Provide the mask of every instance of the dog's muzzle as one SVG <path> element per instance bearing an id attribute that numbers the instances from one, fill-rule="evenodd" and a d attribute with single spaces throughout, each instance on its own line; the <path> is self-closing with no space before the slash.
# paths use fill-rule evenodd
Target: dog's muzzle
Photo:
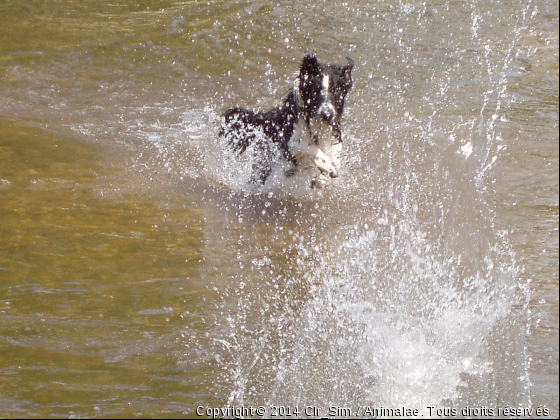
<path id="1" fill-rule="evenodd" d="M 332 105 L 333 104 L 327 103 L 320 106 L 318 113 L 317 113 L 322 121 L 324 122 L 331 123 L 333 122 L 336 116 L 336 111 Z"/>

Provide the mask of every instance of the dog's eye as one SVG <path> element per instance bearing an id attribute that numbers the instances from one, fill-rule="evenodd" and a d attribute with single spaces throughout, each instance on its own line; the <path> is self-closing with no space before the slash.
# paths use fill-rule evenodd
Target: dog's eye
<path id="1" fill-rule="evenodd" d="M 348 89 L 344 84 L 340 84 L 335 86 L 334 92 L 337 96 L 341 95 L 343 96 L 347 94 L 348 90 Z"/>
<path id="2" fill-rule="evenodd" d="M 316 74 L 310 73 L 306 73 L 304 74 L 303 75 L 303 81 L 308 84 L 313 83 L 317 81 L 318 77 Z"/>

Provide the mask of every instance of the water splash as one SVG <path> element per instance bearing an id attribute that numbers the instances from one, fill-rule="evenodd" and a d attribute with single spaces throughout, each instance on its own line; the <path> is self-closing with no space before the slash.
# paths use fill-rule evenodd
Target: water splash
<path id="1" fill-rule="evenodd" d="M 443 18 L 449 7 L 401 5 L 386 25 L 394 37 L 385 39 L 387 55 L 374 49 L 377 61 L 393 67 L 394 79 L 388 70 L 358 81 L 355 98 L 349 114 L 345 168 L 335 188 L 292 215 L 297 222 L 314 214 L 315 225 L 299 225 L 291 245 L 279 250 L 287 259 L 286 267 L 255 268 L 252 293 L 237 288 L 224 293 L 239 296 L 229 327 L 236 331 L 228 404 L 317 405 L 325 412 L 329 406 L 356 407 L 365 405 L 417 407 L 425 414 L 428 407 L 530 406 L 526 342 L 528 288 L 519 281 L 519 269 L 504 233 L 496 230 L 493 210 L 486 201 L 487 175 L 504 147 L 501 131 L 508 105 L 508 71 L 515 63 L 515 52 L 530 4 L 521 4 L 517 14 L 507 16 L 514 28 L 504 51 L 488 33 L 496 11 L 468 4 L 462 12 L 470 14 L 469 26 L 429 48 L 428 31 L 450 31 Z M 365 52 L 358 60 L 364 70 L 376 67 Z M 256 243 L 243 251 L 270 253 Z M 285 222 L 276 219 L 270 228 L 277 231 Z M 383 16 L 390 11 L 380 8 L 375 13 Z M 363 18 L 365 11 L 348 10 Z M 411 40 L 408 32 L 421 35 Z M 457 80 L 454 71 L 466 78 Z"/>
<path id="2" fill-rule="evenodd" d="M 213 185 L 222 193 L 203 197 L 208 211 L 215 210 L 222 229 L 207 228 L 206 238 L 222 234 L 227 249 L 206 250 L 207 258 L 220 266 L 204 279 L 217 291 L 215 322 L 208 336 L 215 344 L 221 396 L 226 404 L 324 405 L 415 405 L 425 410 L 425 405 L 530 405 L 526 341 L 527 291 L 505 235 L 495 227 L 493 210 L 487 199 L 493 165 L 512 138 L 507 138 L 507 110 L 515 98 L 508 91 L 513 79 L 530 73 L 519 60 L 518 49 L 533 2 L 494 3 L 454 2 L 445 3 L 291 2 L 242 4 L 235 2 L 183 3 L 160 14 L 171 22 L 164 35 L 151 33 L 151 40 L 130 40 L 128 32 L 111 29 L 103 41 L 119 36 L 118 44 L 105 46 L 120 53 L 108 61 L 88 43 L 75 55 L 62 51 L 54 65 L 10 66 L 1 112 L 55 122 L 84 136 L 139 148 L 133 169 L 149 175 L 160 171 L 178 181 L 186 191 L 197 180 L 209 191 Z M 291 87 L 293 71 L 307 49 L 334 61 L 347 54 L 356 60 L 356 83 L 346 112 L 344 171 L 331 187 L 322 192 L 279 195 L 286 185 L 249 186 L 252 153 L 237 161 L 216 136 L 221 111 L 238 103 L 269 108 L 282 98 L 282 90 Z M 147 62 L 143 73 L 138 74 L 138 62 Z M 96 81 L 102 73 L 107 80 L 99 87 Z M 94 64 L 84 70 L 84 59 Z M 24 81 L 29 89 L 17 90 Z"/>

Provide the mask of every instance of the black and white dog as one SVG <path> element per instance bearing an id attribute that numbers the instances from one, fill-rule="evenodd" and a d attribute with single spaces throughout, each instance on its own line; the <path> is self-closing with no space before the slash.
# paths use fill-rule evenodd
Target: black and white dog
<path id="1" fill-rule="evenodd" d="M 302 62 L 298 79 L 281 106 L 275 108 L 267 112 L 255 112 L 241 108 L 232 108 L 223 115 L 225 119 L 219 134 L 236 153 L 242 154 L 250 145 L 254 145 L 257 155 L 253 167 L 252 182 L 264 184 L 271 174 L 279 156 L 285 160 L 284 167 L 289 166 L 285 173 L 288 177 L 303 169 L 312 169 L 311 187 L 322 187 L 332 178 L 337 177 L 341 166 L 342 139 L 341 122 L 346 97 L 353 84 L 351 73 L 354 64 L 352 59 L 347 57 L 348 64 L 344 66 L 320 63 L 314 55 L 306 54 Z"/>

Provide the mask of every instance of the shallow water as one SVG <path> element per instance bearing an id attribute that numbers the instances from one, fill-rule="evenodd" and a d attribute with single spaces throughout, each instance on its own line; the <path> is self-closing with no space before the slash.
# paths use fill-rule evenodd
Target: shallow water
<path id="1" fill-rule="evenodd" d="M 429 407 L 545 407 L 552 419 L 558 415 L 558 7 L 551 1 L 408 3 L 393 1 L 344 3 L 145 1 L 138 4 L 77 2 L 4 2 L 0 2 L 0 416 L 6 417 L 185 417 L 195 417 L 197 407 L 268 406 L 298 407 L 317 406 L 323 416 L 331 405 L 354 410 L 363 406 L 416 408 L 429 415 Z M 323 191 L 247 186 L 249 164 L 238 166 L 215 137 L 219 113 L 234 105 L 266 108 L 275 105 L 291 86 L 304 52 L 312 50 L 323 60 L 343 63 L 345 54 L 355 59 L 354 86 L 346 108 L 344 170 L 331 186 Z"/>

